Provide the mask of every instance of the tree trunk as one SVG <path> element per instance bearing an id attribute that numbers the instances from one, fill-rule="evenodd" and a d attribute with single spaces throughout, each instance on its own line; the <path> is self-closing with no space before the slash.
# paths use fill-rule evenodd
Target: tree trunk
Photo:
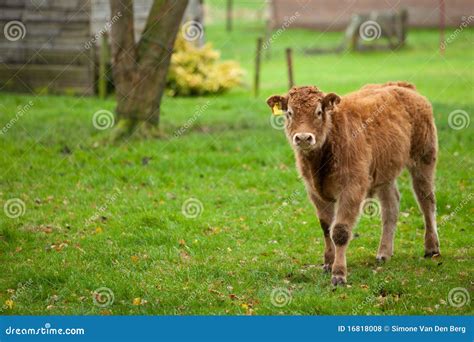
<path id="1" fill-rule="evenodd" d="M 134 29 L 133 0 L 110 0 L 111 10 L 111 19 L 116 15 L 120 19 L 112 25 L 111 33 L 113 74 L 118 104 L 116 110 L 120 127 L 126 126 L 129 130 L 138 125 L 157 127 L 159 122 L 161 99 L 165 88 L 167 73 L 174 43 L 188 0 L 154 0 L 143 32 L 139 42 L 135 44 Z"/>

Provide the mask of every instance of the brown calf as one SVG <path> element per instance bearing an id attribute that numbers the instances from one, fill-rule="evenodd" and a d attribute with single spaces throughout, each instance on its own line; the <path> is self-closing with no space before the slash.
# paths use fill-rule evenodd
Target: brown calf
<path id="1" fill-rule="evenodd" d="M 332 283 L 336 285 L 346 283 L 346 250 L 363 201 L 367 198 L 378 196 L 382 207 L 383 230 L 377 255 L 379 261 L 388 260 L 393 254 L 393 241 L 399 210 L 400 195 L 395 180 L 406 166 L 413 180 L 413 188 L 425 220 L 425 256 L 439 255 L 439 245 L 435 217 L 434 177 L 437 153 L 437 135 L 430 103 L 416 91 L 414 86 L 405 82 L 390 82 L 382 85 L 367 85 L 357 91 L 341 97 L 333 93 L 325 94 L 313 86 L 293 87 L 286 96 L 271 96 L 266 103 L 272 108 L 278 106 L 286 115 L 286 134 L 295 154 L 297 167 L 305 183 L 309 197 L 316 208 L 325 239 L 324 269 L 332 272 Z"/>

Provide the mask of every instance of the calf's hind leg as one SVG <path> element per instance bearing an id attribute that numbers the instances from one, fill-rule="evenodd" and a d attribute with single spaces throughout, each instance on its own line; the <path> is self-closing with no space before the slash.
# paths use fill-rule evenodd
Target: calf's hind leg
<path id="1" fill-rule="evenodd" d="M 439 241 L 437 231 L 435 214 L 436 212 L 436 208 L 434 188 L 434 179 L 435 163 L 426 164 L 421 161 L 410 167 L 409 169 L 412 179 L 414 191 L 419 205 L 424 217 L 425 227 L 425 257 L 430 257 L 434 255 L 438 255 L 440 253 L 439 246 Z"/>
<path id="2" fill-rule="evenodd" d="M 387 261 L 393 254 L 393 250 L 394 236 L 399 213 L 400 195 L 395 181 L 382 186 L 376 192 L 381 203 L 382 211 L 382 233 L 377 256 L 377 261 Z"/>

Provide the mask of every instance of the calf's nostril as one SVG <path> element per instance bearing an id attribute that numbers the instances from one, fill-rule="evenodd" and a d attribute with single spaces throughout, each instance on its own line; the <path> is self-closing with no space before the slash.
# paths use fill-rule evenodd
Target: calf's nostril
<path id="1" fill-rule="evenodd" d="M 313 134 L 307 133 L 298 133 L 300 134 L 295 134 L 294 139 L 293 138 L 295 146 L 296 145 L 298 145 L 302 143 L 309 144 L 314 144 L 315 140 Z"/>

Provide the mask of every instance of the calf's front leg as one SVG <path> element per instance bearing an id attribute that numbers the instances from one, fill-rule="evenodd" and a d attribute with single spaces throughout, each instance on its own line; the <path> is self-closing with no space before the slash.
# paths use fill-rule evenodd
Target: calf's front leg
<path id="1" fill-rule="evenodd" d="M 331 281 L 333 285 L 345 284 L 347 280 L 346 251 L 347 248 L 352 235 L 352 230 L 357 220 L 360 210 L 360 206 L 366 194 L 363 188 L 357 187 L 358 188 L 346 189 L 342 192 L 338 201 L 336 217 L 331 229 L 331 237 L 335 246 L 335 256 L 332 268 L 332 279 Z"/>
<path id="2" fill-rule="evenodd" d="M 335 203 L 333 202 L 325 201 L 321 199 L 314 194 L 309 193 L 311 200 L 315 206 L 317 211 L 317 215 L 324 235 L 325 244 L 324 259 L 323 270 L 327 272 L 331 272 L 333 261 L 334 263 L 335 248 L 334 244 L 330 236 L 330 227 L 333 222 L 335 209 L 334 211 Z"/>

